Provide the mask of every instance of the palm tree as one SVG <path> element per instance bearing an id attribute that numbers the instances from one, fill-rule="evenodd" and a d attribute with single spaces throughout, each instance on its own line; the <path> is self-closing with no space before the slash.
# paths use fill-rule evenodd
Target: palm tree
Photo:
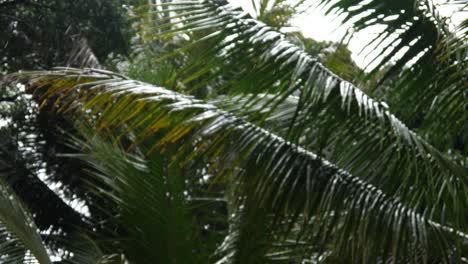
<path id="1" fill-rule="evenodd" d="M 45 241 L 32 240 L 11 226 L 11 218 L 0 216 L 8 232 L 19 239 L 42 264 L 51 261 L 44 256 L 45 247 L 64 263 L 215 263 L 407 263 L 462 263 L 468 261 L 468 208 L 466 126 L 468 119 L 466 85 L 466 22 L 453 32 L 431 1 L 318 1 L 330 11 L 346 14 L 345 21 L 351 21 L 357 31 L 378 23 L 387 26 L 371 43 L 382 46 L 389 39 L 395 41 L 374 58 L 381 62 L 355 85 L 332 72 L 318 60 L 293 43 L 290 38 L 222 0 L 160 2 L 137 9 L 139 35 L 145 46 L 171 42 L 172 51 L 158 50 L 154 63 L 159 67 L 169 59 L 175 70 L 154 85 L 130 79 L 119 73 L 95 69 L 56 68 L 50 71 L 23 72 L 9 76 L 5 81 L 26 83 L 36 101 L 74 121 L 78 134 L 69 141 L 80 154 L 72 154 L 86 162 L 87 207 L 98 213 L 87 216 L 88 227 L 77 227 L 72 231 L 55 233 L 42 231 Z M 24 221 L 16 221 L 22 228 L 29 223 L 26 210 L 19 206 L 18 213 Z M 389 103 L 375 99 L 360 87 Z M 27 255 L 24 250 L 14 255 L 20 257 Z M 300 1 L 299 7 L 314 1 Z M 458 1 L 463 9 L 467 3 Z"/>

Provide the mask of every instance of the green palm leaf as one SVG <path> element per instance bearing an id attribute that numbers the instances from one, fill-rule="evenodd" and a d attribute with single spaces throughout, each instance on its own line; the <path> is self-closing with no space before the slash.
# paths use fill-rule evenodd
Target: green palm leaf
<path id="1" fill-rule="evenodd" d="M 327 8 L 327 12 L 334 12 L 338 14 L 344 14 L 343 23 L 350 22 L 355 30 L 362 30 L 377 25 L 383 26 L 381 32 L 373 39 L 368 43 L 378 50 L 382 49 L 378 55 L 374 57 L 374 60 L 380 59 L 381 61 L 374 68 L 375 70 L 380 69 L 392 59 L 397 60 L 391 67 L 390 72 L 395 72 L 399 71 L 410 61 L 424 54 L 432 54 L 428 51 L 434 49 L 439 39 L 451 34 L 444 18 L 439 13 L 433 2 L 429 0 L 399 1 L 367 1 L 361 0 L 353 1 L 341 0 L 337 1 L 319 0 L 319 2 Z M 403 55 L 396 55 L 403 52 Z M 391 43 L 386 43 L 389 39 Z"/>
<path id="2" fill-rule="evenodd" d="M 188 61 L 179 74 L 185 91 L 197 95 L 209 85 L 215 91 L 208 96 L 225 95 L 246 98 L 244 94 L 251 93 L 247 100 L 238 100 L 238 106 L 234 109 L 238 114 L 259 125 L 266 120 L 272 120 L 282 114 L 273 114 L 278 106 L 290 98 L 298 102 L 288 109 L 295 114 L 275 132 L 289 140 L 321 154 L 325 153 L 330 160 L 377 185 L 415 207 L 426 208 L 431 216 L 442 220 L 442 210 L 451 215 L 451 223 L 465 229 L 465 221 L 468 202 L 466 177 L 468 170 L 460 161 L 447 156 L 409 128 L 390 111 L 385 103 L 373 99 L 357 87 L 335 75 L 316 60 L 285 39 L 283 35 L 255 20 L 241 10 L 232 8 L 224 1 L 180 1 L 166 4 L 170 12 L 181 12 L 182 19 L 166 24 L 144 29 L 141 33 L 148 39 L 166 38 L 183 35 L 196 36 L 190 44 L 182 47 L 179 52 L 203 45 L 205 51 L 194 59 Z M 271 95 L 269 100 L 260 99 L 259 95 L 267 93 Z M 172 52 L 159 59 L 177 54 Z M 252 109 L 262 109 L 262 111 L 249 111 Z"/>
<path id="3" fill-rule="evenodd" d="M 1 261 L 11 261 L 11 263 L 19 263 L 25 261 L 34 261 L 27 258 L 27 251 L 30 251 L 41 264 L 46 263 L 44 264 L 52 263 L 49 258 L 48 254 L 37 228 L 35 225 L 32 217 L 16 195 L 14 193 L 3 181 L 0 181 L 0 220 L 2 227 L 0 230 L 1 245 L 0 252 L 4 259 Z"/>
<path id="4" fill-rule="evenodd" d="M 463 30 L 463 23 L 457 28 L 448 22 L 451 18 L 440 15 L 435 1 L 427 0 L 403 1 L 353 1 L 341 0 L 337 1 L 319 0 L 329 11 L 344 15 L 343 23 L 348 22 L 358 31 L 377 25 L 383 28 L 375 38 L 369 41 L 371 62 L 377 62 L 373 69 L 374 73 L 385 71 L 378 83 L 382 84 L 385 80 L 390 82 L 386 96 L 392 105 L 393 109 L 402 109 L 408 112 L 403 116 L 404 120 L 421 120 L 420 129 L 428 135 L 434 143 L 444 148 L 451 148 L 459 141 L 466 142 L 468 136 L 465 132 L 468 119 L 467 110 L 467 56 L 467 32 Z M 458 7 L 458 12 L 462 13 L 467 11 L 466 1 L 455 1 L 447 0 L 444 4 Z M 386 90 L 379 85 L 375 89 L 382 91 Z M 414 105 L 410 109 L 406 109 L 408 104 Z M 392 82 L 389 77 L 398 79 Z"/>
<path id="5" fill-rule="evenodd" d="M 420 120 L 420 130 L 428 135 L 433 142 L 447 149 L 457 149 L 466 156 L 466 148 L 456 146 L 463 142 L 467 142 L 468 138 L 466 126 L 468 120 L 467 109 L 468 109 L 466 92 L 467 88 L 468 48 L 466 44 L 468 40 L 465 21 L 453 32 L 442 39 L 436 44 L 433 58 L 422 58 L 420 63 L 416 64 L 410 69 L 403 72 L 400 79 L 396 81 L 392 90 L 387 96 L 390 100 L 394 101 L 395 108 L 406 111 L 404 118 L 408 120 Z M 410 102 L 418 102 L 410 109 L 403 108 Z"/>
<path id="6" fill-rule="evenodd" d="M 188 160 L 203 160 L 201 166 L 206 165 L 206 157 L 221 175 L 236 175 L 241 189 L 253 201 L 248 205 L 268 212 L 272 228 L 285 221 L 302 222 L 302 237 L 324 247 L 330 244 L 335 245 L 334 252 L 349 256 L 355 260 L 379 260 L 391 258 L 418 261 L 446 261 L 450 258 L 461 258 L 467 255 L 465 244 L 467 237 L 464 233 L 434 222 L 424 210 L 405 205 L 396 197 L 389 196 L 376 186 L 341 169 L 313 153 L 243 119 L 197 99 L 164 89 L 124 78 L 111 72 L 92 70 L 79 70 L 69 69 L 50 72 L 33 72 L 16 75 L 24 80 L 28 80 L 36 95 L 42 95 L 44 99 L 58 101 L 57 109 L 82 115 L 100 130 L 110 128 L 140 140 L 149 136 L 159 138 L 153 147 L 162 150 L 175 146 L 179 146 L 173 161 L 178 162 L 180 158 Z M 286 237 L 292 229 L 287 228 L 282 234 Z"/>
<path id="7" fill-rule="evenodd" d="M 195 231 L 188 216 L 189 210 L 184 196 L 185 184 L 183 175 L 177 175 L 177 169 L 168 167 L 164 156 L 154 152 L 149 158 L 142 155 L 143 146 L 133 153 L 126 153 L 121 146 L 105 137 L 96 135 L 88 128 L 82 126 L 81 131 L 86 140 L 72 139 L 73 146 L 85 153 L 75 156 L 85 160 L 90 166 L 89 175 L 86 181 L 90 191 L 96 195 L 99 201 L 106 201 L 107 206 L 96 205 L 108 218 L 101 221 L 109 223 L 105 226 L 99 225 L 101 235 L 97 235 L 97 241 L 111 239 L 110 246 L 103 243 L 102 247 L 114 247 L 121 250 L 127 260 L 133 263 L 199 263 L 196 247 L 194 243 Z M 115 254 L 121 253 L 116 250 Z"/>

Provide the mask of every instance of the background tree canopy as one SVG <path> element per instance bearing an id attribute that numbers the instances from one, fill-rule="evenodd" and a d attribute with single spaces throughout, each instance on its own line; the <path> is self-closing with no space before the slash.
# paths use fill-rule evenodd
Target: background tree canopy
<path id="1" fill-rule="evenodd" d="M 0 60 L 0 263 L 358 263 L 468 263 L 468 51 L 468 19 L 456 26 L 438 12 L 438 3 L 428 0 L 252 0 L 252 15 L 224 0 L 87 1 L 0 0 Z M 357 32 L 378 25 L 382 32 L 368 42 L 377 52 L 370 53 L 373 68 L 360 69 L 353 61 L 346 44 L 352 34 L 339 43 L 319 42 L 290 29 L 292 17 L 313 7 L 337 14 Z M 446 0 L 462 14 L 468 12 L 467 0 Z"/>

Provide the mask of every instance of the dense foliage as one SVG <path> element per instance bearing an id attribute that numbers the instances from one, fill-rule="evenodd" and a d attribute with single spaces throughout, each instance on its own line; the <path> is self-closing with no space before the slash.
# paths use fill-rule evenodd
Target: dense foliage
<path id="1" fill-rule="evenodd" d="M 0 97 L 0 263 L 384 263 L 468 263 L 468 165 L 467 20 L 456 26 L 437 12 L 438 5 L 429 0 L 359 0 L 355 1 L 339 0 L 252 0 L 252 15 L 223 0 L 99 1 L 42 1 L 0 0 L 2 75 Z M 361 70 L 353 61 L 345 43 L 318 42 L 290 29 L 292 17 L 311 8 L 319 8 L 337 14 L 357 32 L 378 24 L 382 31 L 369 42 L 374 68 Z M 468 1 L 446 1 L 462 13 L 468 11 Z"/>

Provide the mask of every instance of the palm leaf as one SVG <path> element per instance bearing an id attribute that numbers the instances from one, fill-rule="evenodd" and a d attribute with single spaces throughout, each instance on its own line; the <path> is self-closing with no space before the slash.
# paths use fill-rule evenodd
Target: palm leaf
<path id="1" fill-rule="evenodd" d="M 188 210 L 184 195 L 185 186 L 184 177 L 176 174 L 178 170 L 168 167 L 164 156 L 156 153 L 147 158 L 141 154 L 143 147 L 133 153 L 126 153 L 120 145 L 114 140 L 97 135 L 88 128 L 81 126 L 80 130 L 85 139 L 72 138 L 72 145 L 85 154 L 75 155 L 76 158 L 84 159 L 90 166 L 87 182 L 89 191 L 95 194 L 101 203 L 95 206 L 102 204 L 108 205 L 99 209 L 109 217 L 102 220 L 107 225 L 97 224 L 98 229 L 105 229 L 98 232 L 96 240 L 99 245 L 104 248 L 116 248 L 121 250 L 127 260 L 133 263 L 198 263 L 194 241 L 195 231 L 188 215 Z M 98 241 L 112 240 L 109 245 Z M 118 255 L 119 251 L 111 252 Z M 105 203 L 101 201 L 110 201 Z"/>
<path id="2" fill-rule="evenodd" d="M 194 98 L 164 89 L 124 78 L 111 72 L 92 70 L 78 70 L 71 69 L 49 72 L 38 72 L 24 73 L 16 77 L 28 81 L 37 94 L 48 100 L 58 100 L 57 109 L 82 115 L 100 130 L 110 128 L 140 140 L 149 136 L 159 138 L 153 147 L 162 150 L 178 144 L 178 153 L 172 160 L 177 163 L 179 158 L 196 161 L 202 156 L 209 159 L 220 175 L 237 175 L 241 188 L 254 201 L 251 205 L 271 212 L 273 226 L 284 221 L 296 222 L 305 218 L 302 237 L 323 246 L 333 244 L 336 254 L 344 253 L 356 260 L 409 259 L 416 261 L 448 261 L 452 256 L 459 259 L 467 254 L 463 244 L 467 237 L 464 233 L 434 222 L 424 209 L 414 208 L 403 203 L 395 196 L 389 196 L 376 186 L 341 169 L 313 153 L 247 121 Z M 289 234 L 288 228 L 284 234 Z"/>
<path id="3" fill-rule="evenodd" d="M 403 72 L 401 77 L 395 84 L 392 93 L 387 96 L 390 100 L 395 101 L 394 106 L 408 111 L 404 117 L 408 120 L 420 120 L 420 130 L 426 134 L 435 143 L 446 149 L 458 150 L 466 156 L 466 148 L 460 146 L 460 142 L 467 142 L 468 136 L 466 126 L 468 119 L 467 110 L 467 72 L 468 52 L 466 44 L 467 40 L 466 21 L 458 27 L 456 31 L 442 39 L 435 47 L 435 58 L 422 58 L 420 63 L 416 64 L 410 69 Z M 410 102 L 415 102 L 415 98 L 417 103 L 410 110 L 402 107 Z M 423 87 L 424 93 L 420 92 Z"/>
<path id="4" fill-rule="evenodd" d="M 92 50 L 88 43 L 87 39 L 79 35 L 71 36 L 72 42 L 72 48 L 68 55 L 68 59 L 66 64 L 70 66 L 84 68 L 84 67 L 95 68 L 100 68 L 100 64 L 98 59 Z"/>
<path id="5" fill-rule="evenodd" d="M 376 50 L 381 50 L 374 60 L 378 59 L 382 60 L 374 68 L 374 70 L 381 69 L 393 59 L 396 61 L 391 67 L 390 72 L 396 72 L 401 70 L 407 63 L 424 54 L 431 54 L 428 49 L 433 49 L 439 39 L 445 37 L 449 32 L 448 24 L 446 24 L 445 20 L 439 13 L 432 1 L 421 1 L 417 0 L 413 1 L 351 1 L 341 0 L 337 1 L 321 0 L 319 2 L 327 8 L 327 13 L 333 12 L 339 14 L 344 14 L 342 23 L 350 22 L 355 30 L 362 30 L 377 25 L 383 26 L 383 28 L 376 38 L 372 39 L 369 44 Z"/>
<path id="6" fill-rule="evenodd" d="M 464 230 L 465 214 L 468 204 L 466 177 L 468 169 L 458 160 L 441 152 L 409 128 L 390 111 L 385 103 L 375 100 L 354 85 L 341 79 L 299 48 L 287 41 L 283 35 L 255 20 L 241 10 L 232 8 L 223 1 L 180 1 L 166 4 L 171 12 L 183 11 L 183 19 L 173 21 L 169 30 L 158 31 L 162 26 L 140 32 L 149 39 L 165 38 L 182 35 L 199 34 L 189 45 L 181 48 L 182 52 L 198 45 L 208 45 L 203 53 L 186 64 L 179 74 L 184 86 L 179 87 L 190 93 L 200 94 L 199 90 L 209 86 L 215 88 L 212 97 L 222 94 L 244 98 L 245 93 L 252 93 L 248 100 L 240 100 L 236 112 L 259 125 L 267 119 L 273 119 L 275 108 L 288 98 L 295 97 L 294 113 L 289 123 L 277 130 L 280 135 L 311 150 L 328 152 L 327 157 L 340 166 L 380 186 L 389 193 L 397 195 L 403 200 L 415 206 L 430 206 L 429 215 L 442 219 L 442 207 L 450 216 L 452 224 L 459 225 Z M 260 102 L 257 94 L 271 94 L 271 100 Z M 260 108 L 270 111 L 248 111 Z M 175 52 L 164 56 L 175 56 Z"/>
<path id="7" fill-rule="evenodd" d="M 371 40 L 367 47 L 374 63 L 373 72 L 385 71 L 375 89 L 381 91 L 386 89 L 381 84 L 385 81 L 390 81 L 386 98 L 390 101 L 393 109 L 402 109 L 404 120 L 416 120 L 420 129 L 435 143 L 445 149 L 450 149 L 460 141 L 465 142 L 468 136 L 465 132 L 468 119 L 467 110 L 466 80 L 467 72 L 467 42 L 466 33 L 463 29 L 463 23 L 457 29 L 449 23 L 450 17 L 445 17 L 439 14 L 436 1 L 427 0 L 405 1 L 351 1 L 341 0 L 337 1 L 319 0 L 321 4 L 327 7 L 328 12 L 334 12 L 344 15 L 343 23 L 349 22 L 357 31 L 378 25 L 383 27 L 375 39 Z M 467 12 L 467 6 L 465 1 L 448 1 L 444 4 L 459 7 L 458 12 Z M 408 110 L 407 104 L 414 106 Z M 393 82 L 390 77 L 398 80 Z"/>
<path id="8" fill-rule="evenodd" d="M 1 247 L 0 251 L 3 257 L 5 257 L 4 261 L 13 261 L 10 263 L 16 263 L 32 260 L 27 258 L 28 249 L 41 264 L 46 263 L 44 264 L 52 263 L 49 258 L 48 254 L 37 228 L 35 225 L 32 217 L 16 195 L 14 193 L 3 181 L 0 181 L 0 220 L 2 227 L 0 230 L 1 242 Z"/>

